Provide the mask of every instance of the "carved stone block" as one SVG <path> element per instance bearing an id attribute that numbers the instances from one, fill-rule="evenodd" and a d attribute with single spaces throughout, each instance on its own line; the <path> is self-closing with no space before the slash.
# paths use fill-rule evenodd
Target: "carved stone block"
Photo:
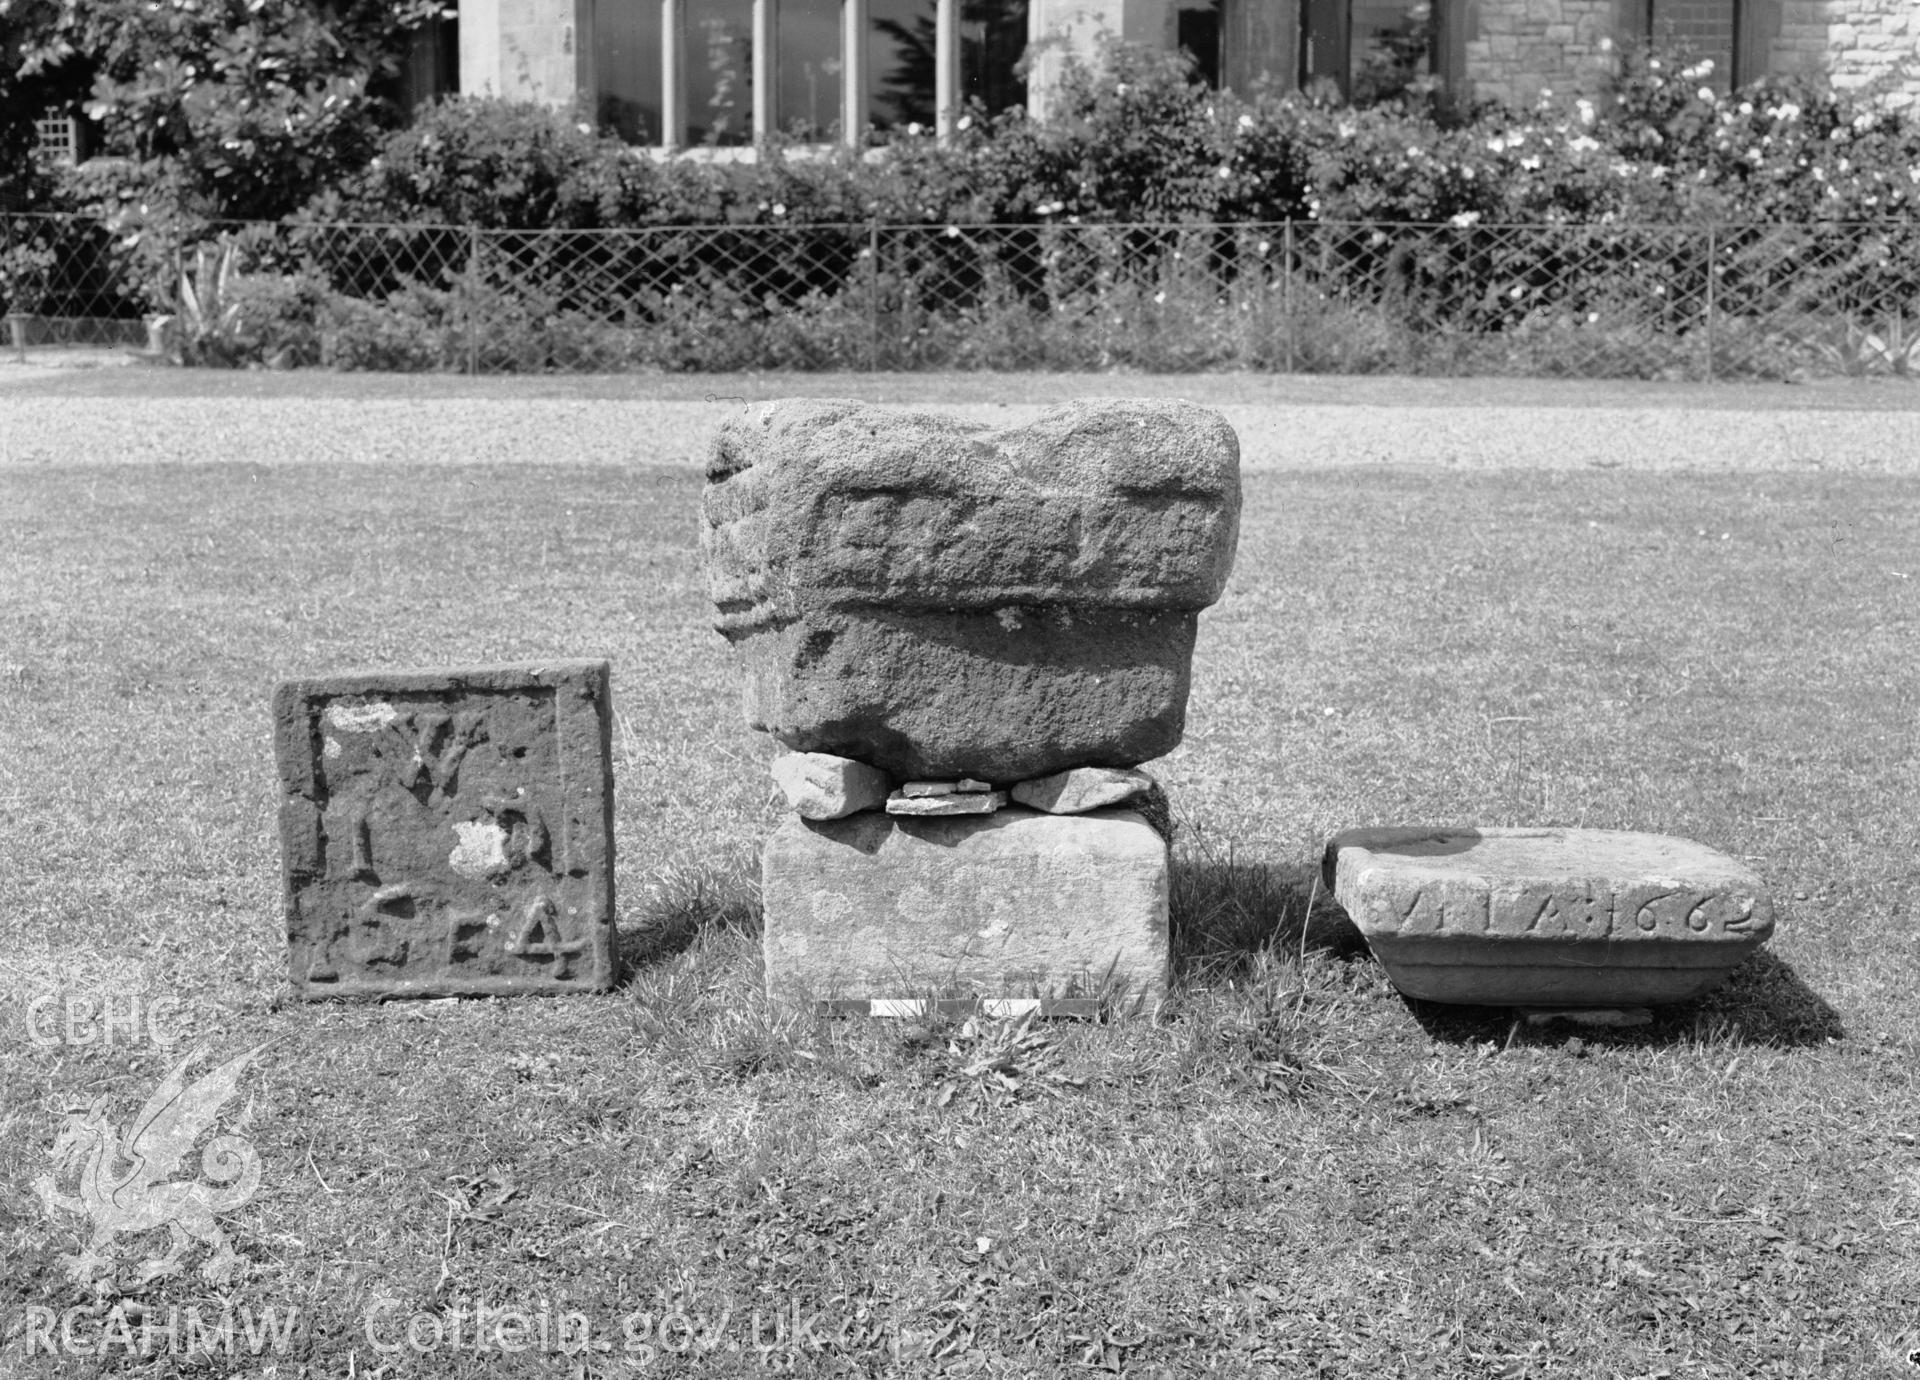
<path id="1" fill-rule="evenodd" d="M 1177 746 L 1183 728 L 1197 613 L 1219 598 L 1232 564 L 1240 506 L 1237 438 L 1219 414 L 1184 402 L 1092 401 L 1057 407 L 1029 426 L 997 430 L 944 417 L 844 401 L 795 400 L 755 407 L 720 430 L 708 462 L 703 545 L 718 628 L 743 654 L 748 720 L 791 748 L 857 758 L 909 779 L 1023 780 L 1079 765 L 1128 767 Z"/>
<path id="2" fill-rule="evenodd" d="M 609 665 L 603 660 L 416 672 L 353 674 L 282 682 L 273 698 L 275 748 L 283 794 L 280 818 L 292 985 L 301 997 L 533 993 L 607 989 L 614 979 L 612 806 Z"/>
<path id="3" fill-rule="evenodd" d="M 989 816 L 912 818 L 870 813 L 824 823 L 790 818 L 770 837 L 763 856 L 764 944 L 768 993 L 780 1001 L 948 996 L 1112 996 L 1121 1009 L 1150 1009 L 1164 996 L 1168 965 L 1169 850 L 1159 835 L 1134 811 L 1114 810 L 1079 816 L 1053 816 L 1011 806 Z"/>
<path id="4" fill-rule="evenodd" d="M 1682 1002 L 1708 991 L 1766 940 L 1773 930 L 1773 905 L 1757 876 L 1740 862 L 1706 846 L 1667 836 L 1583 829 L 1445 829 L 1383 828 L 1345 831 L 1329 843 L 1324 864 L 1327 885 L 1355 922 L 1396 986 L 1408 996 L 1442 1002 L 1495 1005 L 1632 1007 Z"/>

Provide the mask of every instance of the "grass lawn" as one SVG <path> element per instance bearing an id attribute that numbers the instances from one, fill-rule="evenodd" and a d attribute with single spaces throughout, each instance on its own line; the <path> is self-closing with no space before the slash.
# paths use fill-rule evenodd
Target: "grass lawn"
<path id="1" fill-rule="evenodd" d="M 778 819 L 761 742 L 742 724 L 725 646 L 710 629 L 695 544 L 699 476 L 686 466 L 463 463 L 472 438 L 448 434 L 445 453 L 409 466 L 280 455 L 184 466 L 35 463 L 0 473 L 0 1289 L 0 1375 L 417 1377 L 697 1374 L 1700 1376 L 1920 1374 L 1920 1009 L 1920 476 L 1886 473 L 1318 469 L 1250 472 L 1235 578 L 1202 624 L 1186 743 L 1155 766 L 1175 805 L 1177 996 L 1166 1020 L 1108 1026 L 791 1020 L 758 996 L 755 849 Z M 599 654 L 615 663 L 618 907 L 627 978 L 611 997 L 302 1006 L 286 1000 L 267 693 L 291 673 Z M 1750 859 L 1780 901 L 1776 940 L 1717 994 L 1620 1033 L 1517 1026 L 1510 1013 L 1402 1000 L 1314 880 L 1320 846 L 1337 828 L 1374 823 L 1563 824 L 1673 832 Z M 191 1039 L 223 1057 L 262 1043 L 245 1131 L 263 1162 L 258 1196 L 222 1219 L 249 1268 L 223 1287 L 194 1274 L 86 1291 L 64 1273 L 86 1230 L 34 1194 L 68 1109 L 101 1096 L 124 1128 Z M 130 1038 L 43 1042 L 48 1007 L 136 996 L 176 998 L 165 1049 Z M 299 1310 L 279 1356 L 168 1348 L 166 1317 Z M 476 1349 L 473 1310 L 584 1318 L 587 1351 Z M 33 1309 L 64 1315 L 102 1357 L 36 1354 Z M 126 1355 L 115 1319 L 160 1328 L 151 1352 Z"/>

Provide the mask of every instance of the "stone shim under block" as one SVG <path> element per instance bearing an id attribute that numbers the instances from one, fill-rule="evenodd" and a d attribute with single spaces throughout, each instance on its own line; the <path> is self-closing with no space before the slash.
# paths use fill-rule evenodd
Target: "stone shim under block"
<path id="1" fill-rule="evenodd" d="M 609 665 L 603 660 L 394 673 L 366 673 L 282 682 L 273 698 L 275 748 L 283 794 L 280 817 L 292 986 L 299 996 L 506 994 L 606 990 L 614 979 L 612 806 Z"/>
<path id="2" fill-rule="evenodd" d="M 1773 906 L 1758 877 L 1740 862 L 1708 847 L 1668 836 L 1584 829 L 1381 829 L 1346 830 L 1331 841 L 1325 857 L 1326 884 L 1352 918 L 1397 987 L 1408 996 L 1442 1002 L 1491 1005 L 1636 1007 L 1686 1001 L 1709 990 L 1767 940 L 1773 929 Z"/>
<path id="3" fill-rule="evenodd" d="M 849 401 L 795 400 L 757 406 L 720 428 L 708 459 L 702 540 L 718 628 L 743 656 L 747 719 L 790 748 L 858 758 L 906 779 L 1022 780 L 1081 765 L 1127 767 L 1170 751 L 1182 734 L 1198 612 L 1219 598 L 1232 566 L 1240 507 L 1237 438 L 1220 414 L 1185 402 L 1100 400 L 1056 407 L 1028 426 L 1005 429 Z"/>
<path id="4" fill-rule="evenodd" d="M 768 995 L 785 1002 L 941 996 L 1112 996 L 1116 1008 L 1151 1010 L 1164 996 L 1168 967 L 1169 850 L 1158 834 L 1134 811 L 1112 810 L 1077 816 L 1053 816 L 1011 806 L 993 815 L 921 818 L 866 813 L 823 823 L 790 818 L 770 837 L 763 855 L 764 946 Z"/>

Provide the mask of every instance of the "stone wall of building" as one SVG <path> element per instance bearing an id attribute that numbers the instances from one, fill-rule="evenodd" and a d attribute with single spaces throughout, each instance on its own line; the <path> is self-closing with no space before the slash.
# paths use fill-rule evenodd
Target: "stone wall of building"
<path id="1" fill-rule="evenodd" d="M 1048 112 L 1048 99 L 1070 57 L 1089 64 L 1097 57 L 1103 40 L 1108 38 L 1151 48 L 1170 50 L 1175 46 L 1176 8 L 1173 0 L 1029 0 L 1029 114 L 1042 119 Z"/>
<path id="2" fill-rule="evenodd" d="M 1913 0 L 1781 0 L 1781 16 L 1771 64 L 1775 71 L 1827 73 L 1836 88 L 1852 91 L 1877 84 L 1890 105 L 1920 105 L 1920 6 Z"/>
<path id="3" fill-rule="evenodd" d="M 1467 101 L 1494 99 L 1521 106 L 1531 105 L 1546 90 L 1558 97 L 1601 95 L 1616 65 L 1615 48 L 1622 30 L 1623 0 L 1467 0 L 1463 61 L 1464 97 Z"/>
<path id="4" fill-rule="evenodd" d="M 460 0 L 459 48 L 460 88 L 464 93 L 537 101 L 568 108 L 593 92 L 591 45 L 593 0 Z"/>

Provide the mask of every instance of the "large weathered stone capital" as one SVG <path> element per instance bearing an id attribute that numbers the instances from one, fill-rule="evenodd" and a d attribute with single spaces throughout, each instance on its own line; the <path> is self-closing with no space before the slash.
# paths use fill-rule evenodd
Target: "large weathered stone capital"
<path id="1" fill-rule="evenodd" d="M 1093 400 L 1056 406 L 1027 426 L 1001 428 L 845 400 L 790 400 L 756 406 L 719 429 L 708 458 L 703 543 L 720 630 L 732 638 L 812 612 L 861 607 L 982 611 L 1013 606 L 1194 612 L 1218 600 L 1232 567 L 1240 508 L 1237 438 L 1218 412 L 1178 400 Z"/>

